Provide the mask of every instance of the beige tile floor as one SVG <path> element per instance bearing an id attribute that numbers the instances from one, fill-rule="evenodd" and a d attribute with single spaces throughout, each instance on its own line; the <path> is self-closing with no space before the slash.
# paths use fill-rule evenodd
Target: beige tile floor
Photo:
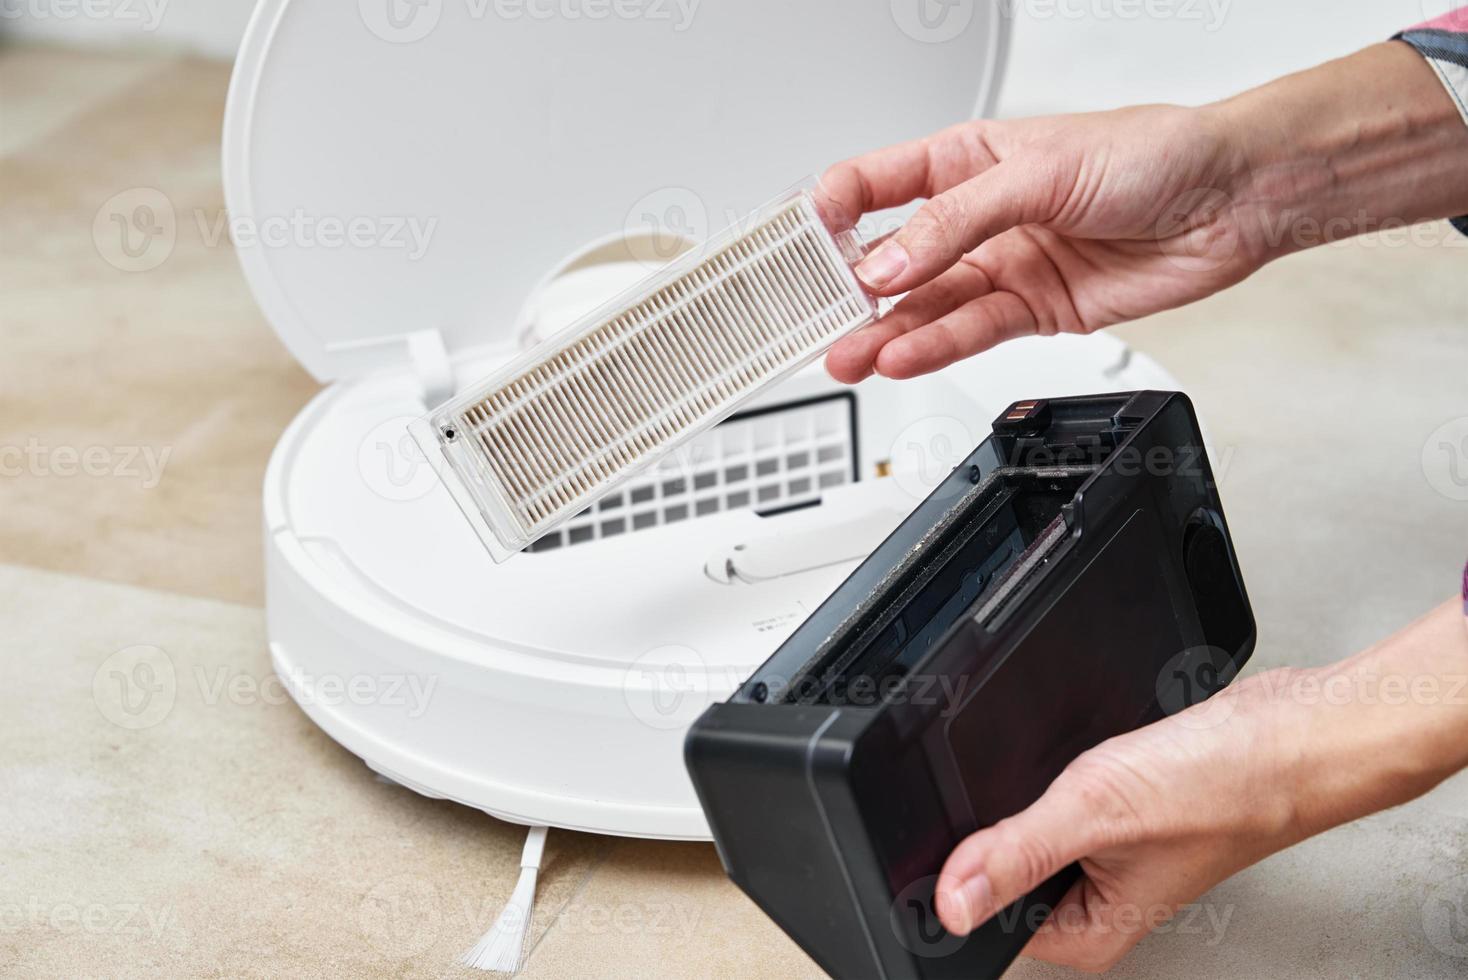
<path id="1" fill-rule="evenodd" d="M 123 272 L 104 262 L 92 237 L 93 216 L 114 193 L 155 186 L 182 209 L 221 209 L 216 146 L 228 70 L 217 63 L 5 47 L 0 67 L 0 447 L 21 447 L 25 464 L 0 476 L 0 911 L 0 973 L 43 976 L 243 975 L 468 976 L 453 960 L 489 923 L 514 882 L 521 831 L 471 811 L 383 784 L 277 696 L 264 647 L 258 511 L 262 469 L 278 433 L 316 388 L 261 321 L 225 242 L 212 245 L 185 227 L 166 263 L 148 272 Z M 1468 246 L 1440 228 L 1418 243 L 1362 242 L 1299 256 L 1208 302 L 1127 328 L 1126 338 L 1172 367 L 1207 418 L 1225 463 L 1223 489 L 1262 629 L 1256 665 L 1321 662 L 1351 652 L 1453 592 L 1468 545 L 1468 506 L 1428 437 L 1442 422 L 1468 414 Z M 1153 936 L 1114 972 L 1120 977 L 1463 977 L 1468 961 L 1430 936 L 1426 900 L 1468 870 L 1468 781 L 1459 778 L 1415 804 L 1336 831 L 1241 874 L 1209 894 L 1209 908 L 1228 919 L 1222 942 L 1210 927 Z M 554 832 L 543 877 L 528 977 L 817 976 L 819 971 L 723 878 L 711 846 L 617 840 Z M 167 650 L 177 691 L 158 725 L 131 731 L 108 720 L 107 658 L 141 644 Z M 91 451 L 91 474 L 70 474 L 66 453 Z M 1065 972 L 1022 962 L 1012 976 L 1059 977 Z M 222 683 L 241 683 L 245 697 L 220 698 Z"/>

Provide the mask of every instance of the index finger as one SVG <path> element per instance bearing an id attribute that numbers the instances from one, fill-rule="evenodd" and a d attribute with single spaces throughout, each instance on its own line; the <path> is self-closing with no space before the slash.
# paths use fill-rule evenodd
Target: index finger
<path id="1" fill-rule="evenodd" d="M 821 176 L 816 192 L 816 205 L 824 221 L 834 232 L 852 228 L 862 215 L 939 194 L 961 183 L 997 162 L 978 137 L 975 120 L 946 128 L 927 137 L 888 146 L 836 163 Z"/>

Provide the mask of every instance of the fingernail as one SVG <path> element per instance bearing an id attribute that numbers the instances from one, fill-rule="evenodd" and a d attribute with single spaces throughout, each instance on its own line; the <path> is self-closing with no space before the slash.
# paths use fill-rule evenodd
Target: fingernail
<path id="1" fill-rule="evenodd" d="M 940 888 L 935 895 L 935 908 L 944 923 L 955 923 L 951 931 L 956 934 L 966 934 L 969 929 L 972 916 L 960 886 L 949 888 Z"/>
<path id="2" fill-rule="evenodd" d="M 955 886 L 939 890 L 935 898 L 935 904 L 944 908 L 950 913 L 948 917 L 954 920 L 959 926 L 953 932 L 965 935 L 991 914 L 989 907 L 992 902 L 992 888 L 987 876 L 981 873 Z"/>
<path id="3" fill-rule="evenodd" d="M 892 281 L 908 267 L 909 257 L 905 249 L 896 240 L 889 240 L 881 245 L 858 264 L 855 270 L 858 277 L 869 287 L 875 289 L 883 287 Z"/>

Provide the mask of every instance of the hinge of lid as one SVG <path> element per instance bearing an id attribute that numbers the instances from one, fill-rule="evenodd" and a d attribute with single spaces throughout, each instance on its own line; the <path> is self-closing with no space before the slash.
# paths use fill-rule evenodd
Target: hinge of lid
<path id="1" fill-rule="evenodd" d="M 455 387 L 452 365 L 441 334 L 437 329 L 423 329 L 406 334 L 408 351 L 414 372 L 420 383 L 425 407 L 432 409 L 454 395 Z"/>

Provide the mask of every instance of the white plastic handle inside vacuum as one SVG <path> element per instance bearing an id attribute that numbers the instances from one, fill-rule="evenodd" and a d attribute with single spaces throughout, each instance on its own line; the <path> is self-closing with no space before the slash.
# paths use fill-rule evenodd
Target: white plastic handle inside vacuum
<path id="1" fill-rule="evenodd" d="M 893 509 L 881 508 L 844 522 L 795 533 L 773 533 L 723 549 L 710 556 L 705 565 L 705 572 L 712 579 L 723 584 L 761 582 L 842 562 L 864 559 L 891 531 L 904 515 Z"/>

